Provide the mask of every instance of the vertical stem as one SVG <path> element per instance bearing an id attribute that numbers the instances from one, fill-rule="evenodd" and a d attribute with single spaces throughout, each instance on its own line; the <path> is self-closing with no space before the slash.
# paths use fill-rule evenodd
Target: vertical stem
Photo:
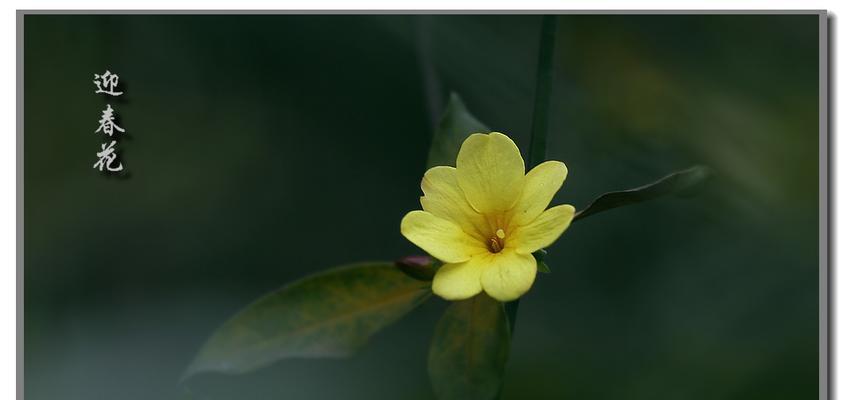
<path id="1" fill-rule="evenodd" d="M 545 15 L 542 20 L 540 37 L 539 54 L 537 69 L 530 143 L 527 162 L 528 168 L 531 169 L 546 159 L 546 146 L 549 124 L 549 116 L 552 87 L 554 53 L 555 45 L 557 20 L 558 16 L 554 15 Z M 514 334 L 515 323 L 519 304 L 519 300 L 506 303 L 505 307 L 511 334 Z"/>
<path id="2" fill-rule="evenodd" d="M 530 144 L 527 163 L 530 169 L 544 161 L 546 157 L 546 146 L 549 124 L 549 115 L 552 89 L 554 52 L 556 35 L 557 15 L 544 15 L 542 22 L 538 64 L 537 68 Z"/>

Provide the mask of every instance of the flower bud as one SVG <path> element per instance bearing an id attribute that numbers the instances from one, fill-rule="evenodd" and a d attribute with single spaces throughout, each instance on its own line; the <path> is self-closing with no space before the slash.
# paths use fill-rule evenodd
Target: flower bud
<path id="1" fill-rule="evenodd" d="M 395 262 L 398 268 L 408 275 L 416 279 L 427 281 L 432 281 L 436 271 L 441 264 L 436 260 L 431 257 L 424 255 L 412 255 L 401 258 Z"/>

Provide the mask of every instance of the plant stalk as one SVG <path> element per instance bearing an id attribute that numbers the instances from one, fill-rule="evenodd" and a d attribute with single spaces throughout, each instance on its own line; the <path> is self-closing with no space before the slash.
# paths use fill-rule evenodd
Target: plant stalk
<path id="1" fill-rule="evenodd" d="M 546 15 L 542 17 L 539 50 L 534 99 L 530 143 L 527 160 L 528 170 L 546 160 L 546 146 L 549 127 L 549 119 L 552 88 L 554 56 L 558 15 Z M 505 307 L 511 335 L 513 334 L 519 305 L 519 300 L 506 303 Z"/>

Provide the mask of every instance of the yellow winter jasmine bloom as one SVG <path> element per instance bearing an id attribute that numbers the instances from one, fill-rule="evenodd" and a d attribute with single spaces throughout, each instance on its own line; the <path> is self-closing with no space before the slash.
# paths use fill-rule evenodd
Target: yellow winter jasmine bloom
<path id="1" fill-rule="evenodd" d="M 518 298 L 532 287 L 537 271 L 537 263 L 532 253 L 553 243 L 566 229 L 572 221 L 575 210 L 572 205 L 561 205 L 546 209 L 567 176 L 567 168 L 563 162 L 547 161 L 535 167 L 525 175 L 525 164 L 515 143 L 504 134 L 494 132 L 489 134 L 473 134 L 464 141 L 457 157 L 456 167 L 442 166 L 433 167 L 425 173 L 421 185 L 424 195 L 420 200 L 423 210 L 410 211 L 401 221 L 401 232 L 408 239 L 445 264 L 436 273 L 432 286 L 434 293 L 448 300 L 467 299 L 483 291 L 499 301 L 510 301 Z"/>

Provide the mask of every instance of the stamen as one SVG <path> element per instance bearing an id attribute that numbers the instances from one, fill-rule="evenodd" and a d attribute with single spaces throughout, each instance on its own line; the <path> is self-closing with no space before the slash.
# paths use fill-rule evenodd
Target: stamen
<path id="1" fill-rule="evenodd" d="M 497 229 L 494 235 L 489 240 L 489 250 L 493 252 L 493 253 L 497 253 L 501 251 L 504 247 L 504 240 L 506 235 L 503 229 Z"/>
<path id="2" fill-rule="evenodd" d="M 491 249 L 493 253 L 497 253 L 501 251 L 501 246 L 497 238 L 492 238 L 491 237 L 490 242 Z"/>

